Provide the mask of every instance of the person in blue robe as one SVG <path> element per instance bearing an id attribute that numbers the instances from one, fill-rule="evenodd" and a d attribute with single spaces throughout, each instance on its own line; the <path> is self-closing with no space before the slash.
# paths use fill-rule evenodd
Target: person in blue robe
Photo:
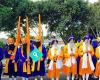
<path id="1" fill-rule="evenodd" d="M 88 35 L 89 39 L 89 43 L 93 46 L 94 50 L 94 53 L 97 46 L 97 43 L 95 39 L 92 34 L 90 34 Z M 93 55 L 92 58 L 93 63 L 96 68 L 96 65 L 97 59 L 95 55 Z M 92 73 L 89 78 L 90 80 L 93 79 L 93 78 L 94 77 Z"/>
<path id="2" fill-rule="evenodd" d="M 0 46 L 0 80 L 1 80 L 2 71 L 3 67 L 2 63 L 3 55 L 3 50 Z"/>
<path id="3" fill-rule="evenodd" d="M 32 77 L 35 77 L 35 80 L 37 80 L 37 76 L 41 76 L 40 80 L 43 80 L 43 76 L 47 75 L 46 74 L 45 65 L 45 61 L 47 54 L 47 53 L 46 49 L 44 45 L 42 45 L 42 53 L 43 55 L 40 61 L 40 70 L 38 72 L 37 68 L 38 66 L 38 62 L 39 61 L 35 62 L 35 68 L 33 72 L 31 74 Z M 39 42 L 41 41 L 34 41 L 33 47 L 39 48 L 41 43 Z M 34 51 L 34 48 L 33 49 Z"/>
<path id="4" fill-rule="evenodd" d="M 98 43 L 96 39 L 93 39 L 92 41 L 92 45 L 94 49 L 95 52 L 96 47 L 97 49 Z"/>
<path id="5" fill-rule="evenodd" d="M 77 63 L 77 73 L 75 79 L 77 80 L 79 77 L 79 67 L 80 57 L 79 55 L 76 59 Z M 78 39 L 76 44 L 78 44 L 77 47 L 79 50 L 80 45 L 79 45 L 81 41 L 81 39 Z"/>
<path id="6" fill-rule="evenodd" d="M 27 72 L 27 46 L 25 38 L 23 38 L 25 37 L 21 38 L 21 44 L 18 51 L 19 55 L 18 68 L 18 76 L 23 78 L 23 80 L 28 80 L 29 76 L 30 78 L 31 72 L 29 75 Z M 33 49 L 30 45 L 30 50 Z M 29 61 L 30 63 L 32 62 L 30 61 Z M 30 66 L 31 68 L 31 65 Z"/>
<path id="7" fill-rule="evenodd" d="M 94 53 L 97 46 L 97 43 L 96 42 L 93 38 L 92 34 L 87 35 L 89 36 L 89 38 L 90 42 L 94 49 Z M 95 55 L 93 55 L 92 58 L 93 63 L 96 68 L 96 65 L 97 59 Z"/>
<path id="8" fill-rule="evenodd" d="M 6 59 L 5 67 L 5 71 L 4 74 L 9 76 L 9 80 L 12 80 L 12 76 L 14 76 L 14 80 L 16 80 L 18 68 L 17 64 L 18 58 L 18 47 L 15 54 L 14 51 L 15 47 L 14 43 L 14 39 L 12 38 L 8 38 L 8 41 L 9 39 L 8 45 L 5 46 L 4 51 L 4 55 Z"/>

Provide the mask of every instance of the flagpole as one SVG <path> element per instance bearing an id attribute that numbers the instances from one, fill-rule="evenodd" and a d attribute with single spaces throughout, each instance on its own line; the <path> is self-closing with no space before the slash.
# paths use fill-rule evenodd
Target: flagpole
<path id="1" fill-rule="evenodd" d="M 17 32 L 15 45 L 14 54 L 13 58 L 15 58 L 16 53 L 18 46 L 20 42 L 20 21 L 21 17 L 19 15 L 18 21 L 18 25 Z M 14 62 L 14 69 L 16 73 L 17 71 L 17 64 L 18 63 Z"/>
<path id="2" fill-rule="evenodd" d="M 16 53 L 18 45 L 19 45 L 20 41 L 20 21 L 21 17 L 19 15 L 18 24 L 17 31 L 15 44 L 14 55 Z"/>
<path id="3" fill-rule="evenodd" d="M 39 51 L 42 52 L 42 32 L 41 21 L 41 17 L 39 13 L 39 17 L 38 28 L 38 36 L 41 43 L 40 48 L 39 46 Z M 40 63 L 41 61 L 39 59 L 38 64 L 37 70 L 40 71 Z"/>
<path id="4" fill-rule="evenodd" d="M 29 25 L 28 20 L 28 16 L 26 16 L 26 37 L 27 49 L 27 60 L 28 58 L 27 65 L 27 74 L 31 74 L 30 65 L 29 57 L 30 49 L 30 36 Z"/>

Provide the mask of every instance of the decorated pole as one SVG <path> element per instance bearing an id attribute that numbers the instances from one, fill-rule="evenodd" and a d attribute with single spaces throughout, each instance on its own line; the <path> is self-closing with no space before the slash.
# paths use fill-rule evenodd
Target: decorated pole
<path id="1" fill-rule="evenodd" d="M 20 32 L 20 21 L 21 17 L 19 15 L 18 22 L 17 31 L 15 44 L 14 54 L 11 56 L 11 59 L 14 60 L 18 46 L 20 43 L 20 35 L 21 37 Z M 16 73 L 17 71 L 17 64 L 18 63 L 14 62 L 14 67 Z"/>
<path id="2" fill-rule="evenodd" d="M 17 47 L 18 47 L 18 46 L 20 43 L 20 36 L 21 38 L 20 31 L 20 18 L 22 17 L 19 16 L 18 26 L 17 30 L 16 41 L 15 43 Z"/>
<path id="3" fill-rule="evenodd" d="M 38 27 L 38 36 L 41 44 L 39 48 L 39 51 L 42 52 L 42 30 L 41 21 L 41 17 L 39 13 L 39 17 L 37 18 L 39 18 Z M 39 71 L 40 69 L 40 63 L 41 61 L 39 59 L 38 64 L 37 70 Z"/>
<path id="4" fill-rule="evenodd" d="M 16 37 L 15 44 L 14 54 L 16 54 L 17 48 L 20 43 L 20 35 L 21 37 L 20 32 L 20 21 L 21 17 L 19 16 L 18 22 L 17 33 Z"/>
<path id="5" fill-rule="evenodd" d="M 27 49 L 27 60 L 28 58 L 27 65 L 27 74 L 31 74 L 30 67 L 29 55 L 30 51 L 30 33 L 29 28 L 28 17 L 26 15 L 26 37 Z"/>
<path id="6" fill-rule="evenodd" d="M 18 24 L 16 37 L 15 46 L 14 53 L 10 58 L 12 61 L 14 59 L 16 54 L 17 48 L 20 42 L 20 19 L 21 17 L 19 15 Z"/>
<path id="7" fill-rule="evenodd" d="M 15 47 L 13 55 L 9 58 L 12 60 L 14 60 L 16 54 L 17 48 L 20 42 L 20 21 L 21 17 L 19 15 L 18 22 L 17 31 L 16 38 Z M 8 67 L 9 59 L 7 59 L 6 62 L 5 69 L 5 73 L 8 73 Z M 18 63 L 14 62 L 14 69 L 16 73 L 17 71 L 17 64 Z"/>

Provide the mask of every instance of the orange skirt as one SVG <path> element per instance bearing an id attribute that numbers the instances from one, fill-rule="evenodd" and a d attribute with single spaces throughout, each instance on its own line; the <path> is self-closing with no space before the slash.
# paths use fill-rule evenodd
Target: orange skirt
<path id="1" fill-rule="evenodd" d="M 85 68 L 82 68 L 82 62 L 83 62 L 81 57 L 80 61 L 79 70 L 79 74 L 82 75 L 87 74 L 85 73 L 91 74 L 95 71 L 92 71 L 90 66 L 89 59 L 87 61 L 87 68 L 83 69 Z"/>
<path id="2" fill-rule="evenodd" d="M 60 72 L 61 70 L 56 68 L 56 63 L 54 63 L 53 66 L 53 70 L 48 70 L 47 77 L 50 78 L 60 78 Z"/>
<path id="3" fill-rule="evenodd" d="M 77 64 L 72 64 L 72 66 L 70 67 L 68 67 L 64 65 L 62 69 L 62 71 L 65 75 L 69 75 L 71 72 L 73 76 L 74 75 L 77 74 Z"/>
<path id="4" fill-rule="evenodd" d="M 100 76 L 100 62 L 97 62 L 96 65 L 95 75 L 98 77 Z"/>

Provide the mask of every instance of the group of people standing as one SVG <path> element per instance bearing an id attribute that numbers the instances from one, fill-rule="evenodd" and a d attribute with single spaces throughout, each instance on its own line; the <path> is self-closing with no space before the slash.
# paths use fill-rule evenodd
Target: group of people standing
<path id="1" fill-rule="evenodd" d="M 2 61 L 1 61 L 4 57 L 6 60 L 4 74 L 9 76 L 9 80 L 12 80 L 12 76 L 14 76 L 14 80 L 16 80 L 16 78 L 17 76 L 22 77 L 23 80 L 28 80 L 30 76 L 31 77 L 34 77 L 35 80 L 37 80 L 37 77 L 40 76 L 40 80 L 43 80 L 43 76 L 47 76 L 50 79 L 55 80 L 53 79 L 59 80 L 61 72 L 66 75 L 66 80 L 70 80 L 70 79 L 74 80 L 76 75 L 78 74 L 83 77 L 82 78 L 83 80 L 87 80 L 89 79 L 89 75 L 93 74 L 95 78 L 96 77 L 100 79 L 100 38 L 97 39 L 97 47 L 94 48 L 93 44 L 91 44 L 91 39 L 89 36 L 85 36 L 83 42 L 81 39 L 79 42 L 75 43 L 75 38 L 74 36 L 70 36 L 68 40 L 68 42 L 64 47 L 60 48 L 57 47 L 59 47 L 58 45 L 59 41 L 57 40 L 56 39 L 51 41 L 51 46 L 48 51 L 46 49 L 44 45 L 42 45 L 42 54 L 43 54 L 42 58 L 35 62 L 27 55 L 27 47 L 26 38 L 24 37 L 21 38 L 21 42 L 19 46 L 16 48 L 15 44 L 14 39 L 10 37 L 7 39 L 7 43 L 4 48 L 5 49 L 0 48 L 0 74 L 2 74 Z M 35 38 L 31 41 L 30 42 L 30 53 L 35 48 L 39 49 L 41 43 L 39 39 L 34 37 Z M 38 63 L 40 60 L 40 68 L 38 71 Z M 15 51 L 15 47 L 16 49 L 16 54 Z M 47 69 L 47 74 L 46 71 L 46 67 Z"/>
<path id="2" fill-rule="evenodd" d="M 16 53 L 14 52 L 16 47 L 15 44 L 14 39 L 10 37 L 9 39 L 8 37 L 7 44 L 6 43 L 5 47 L 3 52 L 0 51 L 1 53 L 0 57 L 1 61 L 3 58 L 3 54 L 5 59 L 6 59 L 5 68 L 4 75 L 8 75 L 9 76 L 9 80 L 12 80 L 12 77 L 14 77 L 14 80 L 16 80 L 16 78 L 17 76 L 22 77 L 23 80 L 28 80 L 29 77 L 35 77 L 35 80 L 37 80 L 37 76 L 42 76 L 46 75 L 45 74 L 45 66 L 44 61 L 46 57 L 47 53 L 46 49 L 43 45 L 42 48 L 42 53 L 43 55 L 41 59 L 40 60 L 40 67 L 39 71 L 37 68 L 38 64 L 38 62 L 34 62 L 36 63 L 34 64 L 32 59 L 27 55 L 27 45 L 25 37 L 22 37 L 21 39 L 21 43 L 17 48 Z M 33 39 L 36 41 L 32 41 L 30 45 L 30 53 L 33 49 L 34 51 L 34 48 L 39 48 L 41 43 L 40 42 L 39 40 L 35 40 L 35 38 Z M 41 80 L 43 80 L 43 78 L 41 77 Z M 14 55 L 16 56 L 13 56 Z"/>
<path id="3" fill-rule="evenodd" d="M 40 80 L 43 80 L 43 76 L 47 76 L 47 78 L 52 80 L 57 79 L 55 80 L 60 80 L 60 73 L 65 74 L 66 76 L 66 80 L 70 80 L 70 79 L 74 80 L 77 74 L 81 76 L 83 80 L 87 80 L 89 79 L 89 75 L 94 75 L 94 77 L 96 77 L 100 79 L 100 38 L 93 42 L 90 35 L 85 36 L 83 40 L 78 40 L 77 44 L 76 42 L 75 44 L 75 38 L 74 36 L 70 36 L 68 39 L 68 43 L 62 47 L 60 49 L 58 44 L 59 42 L 59 41 L 55 39 L 51 41 L 49 50 L 46 50 L 45 46 L 41 43 L 43 42 L 42 39 L 41 23 L 40 14 L 39 16 L 39 20 L 38 35 L 32 40 L 30 40 L 30 32 L 28 26 L 28 17 L 26 17 L 26 32 L 27 32 L 25 37 L 21 37 L 20 30 L 20 16 L 19 18 L 17 35 L 15 40 L 11 37 L 8 38 L 5 46 L 4 49 L 0 48 L 0 77 L 2 74 L 3 67 L 2 63 L 2 59 L 5 59 L 6 61 L 4 67 L 5 65 L 4 75 L 8 75 L 9 76 L 9 80 L 12 80 L 12 77 L 14 77 L 14 80 L 16 80 L 16 78 L 17 76 L 22 77 L 23 80 L 29 80 L 29 77 L 34 77 L 35 80 L 37 80 L 37 77 L 40 76 Z M 36 50 L 36 48 L 42 53 L 42 57 L 35 62 L 29 55 L 35 48 Z M 46 70 L 47 68 L 47 72 Z M 97 44 L 96 42 L 97 41 Z"/>
<path id="4" fill-rule="evenodd" d="M 52 46 L 51 47 L 48 52 L 47 56 L 48 62 L 48 71 L 47 76 L 53 80 L 56 78 L 56 80 L 59 80 L 60 78 L 60 73 L 65 74 L 66 76 L 66 80 L 74 80 L 77 75 L 80 75 L 82 80 L 89 80 L 89 76 L 92 75 L 93 78 L 91 79 L 96 78 L 98 78 L 100 80 L 100 37 L 99 37 L 94 41 L 92 41 L 92 35 L 89 35 L 85 36 L 83 40 L 78 40 L 77 44 L 76 42 L 75 44 L 75 38 L 74 36 L 70 36 L 68 40 L 68 42 L 64 47 L 60 49 L 60 52 L 57 47 L 58 42 L 57 40 L 53 40 L 51 43 Z"/>

